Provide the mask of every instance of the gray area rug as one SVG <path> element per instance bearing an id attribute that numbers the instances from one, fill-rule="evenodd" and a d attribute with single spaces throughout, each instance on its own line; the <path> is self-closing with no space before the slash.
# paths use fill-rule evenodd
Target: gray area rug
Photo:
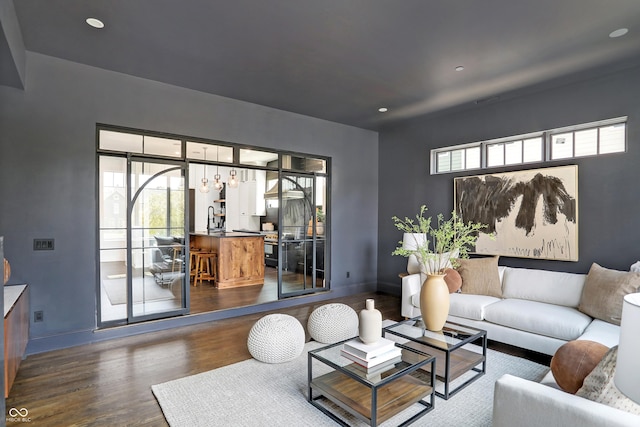
<path id="1" fill-rule="evenodd" d="M 169 289 L 160 287 L 152 277 L 135 278 L 133 284 L 133 298 L 135 303 L 139 303 L 143 301 L 152 301 L 174 299 L 175 297 Z M 127 300 L 127 293 L 126 278 L 116 278 L 114 279 L 103 279 L 103 286 L 108 297 L 112 305 L 125 304 Z"/>
<path id="2" fill-rule="evenodd" d="M 311 341 L 306 344 L 302 355 L 290 362 L 279 364 L 266 364 L 253 359 L 224 367 L 215 370 L 152 386 L 152 390 L 167 420 L 171 427 L 216 426 L 240 426 L 245 427 L 270 426 L 336 426 L 335 422 L 307 402 L 307 351 L 326 345 Z M 495 380 L 507 373 L 538 382 L 548 371 L 548 367 L 520 358 L 488 349 L 487 373 L 472 384 L 448 400 L 436 398 L 435 409 L 411 425 L 420 426 L 466 426 L 491 426 L 493 394 Z M 421 408 L 417 404 L 385 422 L 381 426 L 396 426 Z M 367 425 L 339 409 L 349 425 L 358 426 Z M 464 381 L 464 376 L 455 381 Z"/>

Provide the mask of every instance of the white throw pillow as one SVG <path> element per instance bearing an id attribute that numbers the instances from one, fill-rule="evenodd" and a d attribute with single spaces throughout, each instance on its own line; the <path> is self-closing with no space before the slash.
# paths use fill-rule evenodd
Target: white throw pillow
<path id="1" fill-rule="evenodd" d="M 576 395 L 587 399 L 613 407 L 636 415 L 640 415 L 640 406 L 620 392 L 614 383 L 615 370 L 616 366 L 618 347 L 614 346 L 608 351 L 600 362 L 584 380 L 583 385 L 577 392 Z"/>

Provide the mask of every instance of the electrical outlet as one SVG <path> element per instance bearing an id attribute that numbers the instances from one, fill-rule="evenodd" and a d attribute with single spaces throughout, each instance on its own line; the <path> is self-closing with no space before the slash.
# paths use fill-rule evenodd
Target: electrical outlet
<path id="1" fill-rule="evenodd" d="M 34 323 L 39 322 L 43 322 L 44 317 L 43 316 L 43 311 L 39 310 L 41 311 L 35 311 L 33 314 L 34 319 Z"/>
<path id="2" fill-rule="evenodd" d="M 33 250 L 54 250 L 54 239 L 50 238 L 38 238 L 33 240 Z"/>

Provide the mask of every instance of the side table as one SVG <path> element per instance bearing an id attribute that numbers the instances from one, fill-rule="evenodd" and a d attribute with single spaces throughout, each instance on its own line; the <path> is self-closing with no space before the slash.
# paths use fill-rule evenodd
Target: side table
<path id="1" fill-rule="evenodd" d="M 408 340 L 406 345 L 433 354 L 436 358 L 436 378 L 444 384 L 444 393 L 436 391 L 436 395 L 446 400 L 486 373 L 487 332 L 482 330 L 450 322 L 446 322 L 442 330 L 437 332 L 427 330 L 423 327 L 415 326 L 420 317 L 416 317 L 383 328 L 383 335 L 391 334 Z M 475 371 L 475 375 L 451 390 L 451 382 L 470 371 Z M 481 353 L 469 349 L 468 347 L 481 340 Z"/>
<path id="2" fill-rule="evenodd" d="M 346 340 L 308 352 L 308 401 L 342 426 L 350 426 L 331 407 L 321 402 L 322 396 L 350 414 L 372 426 L 376 426 L 415 404 L 425 407 L 399 425 L 407 426 L 434 409 L 435 357 L 420 351 L 403 345 L 395 344 L 402 349 L 401 361 L 376 369 L 375 373 L 369 373 L 349 359 L 340 354 Z M 429 366 L 428 373 L 420 369 Z"/>

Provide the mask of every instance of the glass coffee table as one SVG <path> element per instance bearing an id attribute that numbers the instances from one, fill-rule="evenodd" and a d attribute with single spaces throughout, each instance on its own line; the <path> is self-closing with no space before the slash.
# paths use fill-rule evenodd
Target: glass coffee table
<path id="1" fill-rule="evenodd" d="M 346 340 L 308 352 L 308 401 L 339 424 L 345 426 L 351 425 L 341 418 L 335 409 L 325 401 L 323 397 L 352 415 L 372 426 L 376 426 L 416 404 L 420 405 L 420 411 L 410 416 L 399 425 L 407 426 L 434 409 L 434 366 L 435 358 L 431 355 L 404 345 L 396 344 L 401 350 L 402 354 L 399 361 L 396 357 L 386 365 L 368 370 L 340 354 Z"/>
<path id="2" fill-rule="evenodd" d="M 446 321 L 442 331 L 436 332 L 426 330 L 423 326 L 419 326 L 422 318 L 416 317 L 383 328 L 383 335 L 390 334 L 407 340 L 405 345 L 434 355 L 437 361 L 435 365 L 436 371 L 436 378 L 444 384 L 444 393 L 436 391 L 436 395 L 447 400 L 465 387 L 486 373 L 487 332 L 482 330 Z M 477 373 L 451 390 L 451 382 L 470 371 Z M 473 348 L 475 343 L 479 344 Z"/>

